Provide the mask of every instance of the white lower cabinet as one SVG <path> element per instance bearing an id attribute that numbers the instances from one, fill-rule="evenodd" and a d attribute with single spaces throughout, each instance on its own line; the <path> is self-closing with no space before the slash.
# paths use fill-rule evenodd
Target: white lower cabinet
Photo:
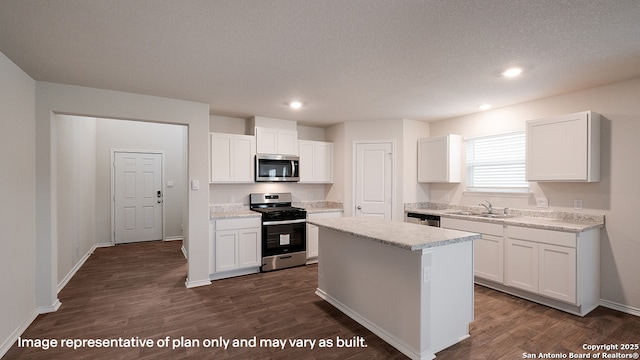
<path id="1" fill-rule="evenodd" d="M 576 264 L 576 234 L 514 227 L 508 227 L 507 232 L 508 258 L 507 285 L 511 286 L 570 303 L 576 303 L 576 285 L 577 281 Z"/>
<path id="2" fill-rule="evenodd" d="M 318 262 L 318 235 L 319 231 L 317 226 L 308 223 L 306 224 L 307 254 L 307 264 L 314 263 Z M 328 212 L 324 212 L 320 213 L 308 214 L 308 219 L 333 218 L 342 217 L 342 211 Z"/>
<path id="3" fill-rule="evenodd" d="M 479 277 L 498 282 L 503 282 L 503 275 L 504 271 L 503 262 L 504 257 L 503 244 L 503 237 L 493 236 L 494 235 L 480 234 L 483 236 L 480 239 L 474 240 L 474 276 Z"/>
<path id="4" fill-rule="evenodd" d="M 599 305 L 599 229 L 582 232 L 577 234 L 564 232 L 511 226 L 507 226 L 505 230 L 507 249 L 507 264 L 505 285 L 534 293 L 541 296 L 562 302 L 551 306 L 563 308 L 562 303 L 567 303 L 566 310 L 583 316 Z"/>
<path id="5" fill-rule="evenodd" d="M 572 303 L 576 303 L 576 250 L 573 248 L 562 247 L 544 244 L 539 244 L 538 254 L 539 256 L 539 274 L 538 292 L 542 295 L 548 296 L 560 300 Z"/>
<path id="6" fill-rule="evenodd" d="M 211 279 L 218 279 L 259 272 L 261 263 L 261 222 L 260 218 L 249 218 L 245 219 L 229 219 L 213 221 L 211 223 L 212 230 L 210 266 Z"/>
<path id="7" fill-rule="evenodd" d="M 471 232 L 480 233 L 482 238 L 474 240 L 474 277 L 481 278 L 501 283 L 503 282 L 504 266 L 504 250 L 503 225 L 480 222 L 462 220 L 458 219 L 441 218 L 441 226 L 446 228 Z"/>
<path id="8" fill-rule="evenodd" d="M 538 244 L 533 242 L 507 238 L 507 274 L 506 285 L 532 292 L 538 292 Z"/>
<path id="9" fill-rule="evenodd" d="M 502 225 L 476 221 L 442 218 L 441 227 L 479 233 L 483 237 L 474 241 L 474 273 L 476 283 L 518 296 L 581 316 L 585 315 L 597 307 L 600 301 L 600 253 L 600 229 L 594 229 L 576 233 L 507 225 Z"/>

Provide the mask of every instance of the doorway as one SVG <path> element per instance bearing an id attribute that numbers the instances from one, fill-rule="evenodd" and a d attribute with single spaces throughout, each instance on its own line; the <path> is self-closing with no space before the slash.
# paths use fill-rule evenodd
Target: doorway
<path id="1" fill-rule="evenodd" d="M 143 239 L 183 240 L 183 225 L 187 220 L 187 192 L 188 128 L 184 125 L 169 124 L 60 114 L 55 114 L 52 123 L 54 134 L 51 153 L 55 154 L 52 165 L 55 171 L 55 223 L 57 276 L 55 280 L 59 291 L 86 260 L 96 247 L 105 247 L 134 240 L 116 236 L 114 241 L 114 215 L 113 206 L 115 194 L 113 190 L 114 151 L 133 152 L 125 149 L 136 149 L 135 152 L 162 154 L 161 167 L 162 175 L 156 178 L 160 185 L 153 190 L 153 200 L 158 204 L 157 190 L 161 191 L 162 210 L 160 218 L 154 215 L 158 212 L 148 210 L 138 219 L 145 220 L 147 229 L 151 221 L 160 233 Z"/>
<path id="2" fill-rule="evenodd" d="M 141 152 L 133 150 L 113 150 L 112 182 L 113 202 L 113 244 L 150 241 L 164 239 L 164 204 L 163 200 L 164 152 Z"/>
<path id="3" fill-rule="evenodd" d="M 354 194 L 355 216 L 365 216 L 382 218 L 391 220 L 393 211 L 393 155 L 394 145 L 392 141 L 384 141 L 382 142 L 356 142 L 354 145 L 355 149 L 354 153 L 355 155 Z"/>

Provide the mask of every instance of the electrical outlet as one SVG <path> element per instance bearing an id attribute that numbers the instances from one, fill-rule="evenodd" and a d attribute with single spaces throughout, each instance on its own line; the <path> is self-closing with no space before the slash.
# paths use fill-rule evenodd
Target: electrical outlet
<path id="1" fill-rule="evenodd" d="M 235 197 L 233 195 L 229 195 L 229 203 L 234 203 L 235 201 Z"/>
<path id="2" fill-rule="evenodd" d="M 429 283 L 431 280 L 431 270 L 430 266 L 428 266 L 423 268 L 423 283 Z"/>
<path id="3" fill-rule="evenodd" d="M 544 197 L 542 198 L 536 198 L 536 206 L 540 208 L 547 208 L 549 204 L 548 203 L 548 198 Z"/>
<path id="4" fill-rule="evenodd" d="M 445 194 L 444 196 L 444 200 L 445 202 L 449 202 L 450 201 L 450 197 L 449 194 Z"/>
<path id="5" fill-rule="evenodd" d="M 574 200 L 574 209 L 583 209 L 583 201 L 581 199 L 578 199 Z"/>

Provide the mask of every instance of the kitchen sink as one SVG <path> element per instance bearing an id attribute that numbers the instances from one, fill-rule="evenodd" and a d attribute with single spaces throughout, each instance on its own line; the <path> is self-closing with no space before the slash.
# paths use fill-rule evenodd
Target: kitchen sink
<path id="1" fill-rule="evenodd" d="M 484 213 L 482 214 L 472 215 L 474 216 L 490 218 L 510 218 L 515 216 L 504 214 Z"/>
<path id="2" fill-rule="evenodd" d="M 484 213 L 479 212 L 465 211 L 457 211 L 455 212 L 449 212 L 448 214 L 456 215 L 475 216 L 483 215 Z"/>
<path id="3" fill-rule="evenodd" d="M 510 218 L 514 217 L 513 215 L 503 214 L 490 213 L 486 213 L 467 211 L 458 211 L 454 212 L 451 212 L 447 214 L 457 215 L 472 216 L 476 217 L 495 218 Z"/>

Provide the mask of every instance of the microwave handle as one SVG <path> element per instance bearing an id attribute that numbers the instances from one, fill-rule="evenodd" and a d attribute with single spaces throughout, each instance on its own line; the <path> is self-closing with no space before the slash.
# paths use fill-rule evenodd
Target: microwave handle
<path id="1" fill-rule="evenodd" d="M 295 161 L 293 160 L 291 161 L 292 167 L 292 176 L 295 176 L 296 172 L 296 170 Z"/>

